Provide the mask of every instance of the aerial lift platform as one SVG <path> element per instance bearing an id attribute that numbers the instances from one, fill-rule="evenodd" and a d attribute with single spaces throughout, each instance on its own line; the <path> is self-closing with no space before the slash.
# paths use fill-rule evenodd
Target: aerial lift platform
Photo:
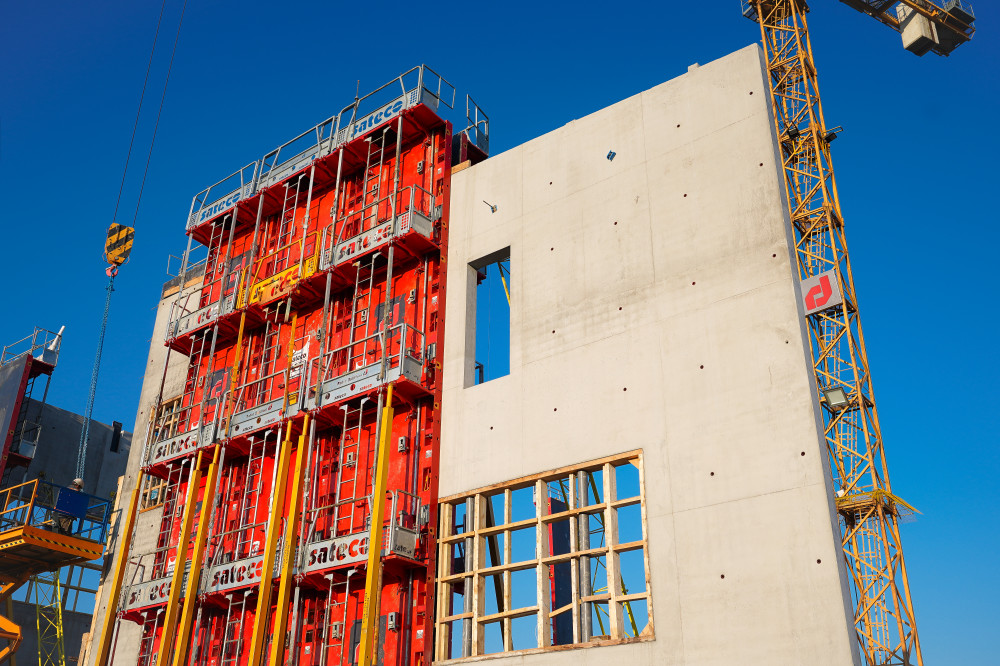
<path id="1" fill-rule="evenodd" d="M 33 575 L 100 558 L 103 554 L 112 502 L 69 488 L 58 486 L 36 479 L 0 491 L 0 603 L 5 603 L 17 589 Z M 8 643 L 0 649 L 0 664 L 7 663 L 18 647 L 22 638 L 21 628 L 9 618 L 0 616 L 0 637 Z"/>

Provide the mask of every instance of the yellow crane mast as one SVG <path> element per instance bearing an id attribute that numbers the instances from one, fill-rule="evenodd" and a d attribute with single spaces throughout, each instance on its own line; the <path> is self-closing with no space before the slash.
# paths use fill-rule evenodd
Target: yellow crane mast
<path id="1" fill-rule="evenodd" d="M 760 24 L 777 136 L 780 144 L 784 178 L 810 335 L 812 358 L 820 401 L 823 406 L 825 432 L 842 531 L 842 544 L 853 596 L 855 628 L 865 666 L 923 665 L 898 526 L 899 518 L 913 509 L 892 493 L 864 342 L 829 145 L 840 128 L 829 128 L 824 120 L 806 17 L 809 10 L 805 0 L 743 0 L 743 15 Z M 959 0 L 950 0 L 943 8 L 925 0 L 840 0 L 901 32 L 906 49 L 919 55 L 929 52 L 946 55 L 972 37 L 972 9 Z"/>

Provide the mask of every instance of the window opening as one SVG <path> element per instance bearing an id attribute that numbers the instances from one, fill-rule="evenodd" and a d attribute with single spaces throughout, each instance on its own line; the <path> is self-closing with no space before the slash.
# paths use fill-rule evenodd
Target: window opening
<path id="1" fill-rule="evenodd" d="M 511 270 L 510 249 L 506 248 L 470 264 L 471 269 L 475 275 L 475 332 L 471 342 L 473 346 L 473 384 L 478 385 L 510 374 L 510 330 Z"/>
<path id="2" fill-rule="evenodd" d="M 167 484 L 167 480 L 154 476 L 148 475 L 143 477 L 143 483 L 140 498 L 140 511 L 155 508 L 164 504 Z"/>
<path id="3" fill-rule="evenodd" d="M 441 500 L 437 622 L 437 660 L 452 660 L 522 650 L 574 645 L 589 646 L 653 639 L 653 631 L 648 572 L 641 452 L 633 452 L 516 480 L 503 485 Z"/>

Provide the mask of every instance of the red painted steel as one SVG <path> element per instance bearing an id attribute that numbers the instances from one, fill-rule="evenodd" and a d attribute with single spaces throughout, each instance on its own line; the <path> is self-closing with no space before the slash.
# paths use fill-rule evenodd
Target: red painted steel
<path id="1" fill-rule="evenodd" d="M 299 552 L 284 663 L 307 665 L 354 663 L 360 627 L 371 502 L 386 501 L 387 550 L 383 559 L 379 664 L 418 664 L 428 661 L 432 626 L 430 599 L 434 570 L 440 399 L 440 347 L 443 339 L 444 281 L 452 145 L 451 126 L 421 104 L 265 189 L 191 232 L 209 248 L 201 284 L 174 314 L 167 346 L 190 356 L 185 386 L 177 407 L 157 420 L 149 448 L 146 471 L 171 481 L 156 549 L 139 578 L 156 583 L 189 558 L 191 545 L 176 543 L 185 506 L 204 497 L 204 487 L 188 498 L 187 478 L 196 450 L 218 440 L 224 444 L 224 456 L 199 589 L 200 615 L 191 636 L 191 664 L 245 665 L 259 585 L 273 576 L 261 566 L 268 520 L 282 520 L 292 499 L 286 492 L 285 507 L 271 504 L 276 484 L 291 486 L 292 478 L 274 478 L 277 447 L 295 446 L 307 411 L 316 425 L 291 457 L 308 456 L 301 533 L 279 537 L 298 539 Z M 143 625 L 141 665 L 158 651 L 161 627 L 156 618 L 166 600 L 155 584 L 127 588 L 124 616 Z M 391 426 L 387 498 L 371 498 L 380 398 L 389 381 L 396 383 L 395 414 Z M 290 442 L 282 442 L 289 421 L 294 432 Z"/>

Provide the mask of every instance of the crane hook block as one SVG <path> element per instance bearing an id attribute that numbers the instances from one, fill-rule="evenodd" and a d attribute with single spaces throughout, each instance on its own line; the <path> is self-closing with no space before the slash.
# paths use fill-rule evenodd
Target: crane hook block
<path id="1" fill-rule="evenodd" d="M 106 262 L 114 267 L 120 266 L 126 262 L 132 249 L 134 233 L 134 228 L 112 223 L 108 230 L 104 254 Z"/>

